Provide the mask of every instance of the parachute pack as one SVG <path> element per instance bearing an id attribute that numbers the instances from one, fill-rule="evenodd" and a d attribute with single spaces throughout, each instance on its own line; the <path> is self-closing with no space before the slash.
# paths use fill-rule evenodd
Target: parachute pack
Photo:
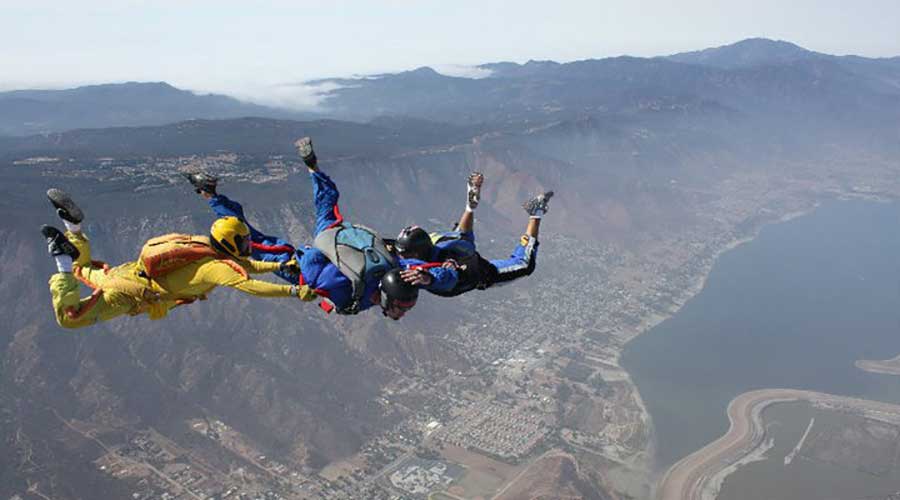
<path id="1" fill-rule="evenodd" d="M 147 241 L 142 248 L 138 261 L 140 270 L 147 278 L 154 279 L 164 276 L 188 264 L 204 258 L 222 258 L 212 247 L 209 238 L 204 236 L 196 236 L 174 233 L 153 238 Z"/>
<path id="2" fill-rule="evenodd" d="M 342 223 L 318 233 L 313 246 L 323 252 L 326 256 L 352 283 L 352 300 L 350 305 L 338 310 L 338 314 L 358 314 L 367 282 L 380 279 L 388 271 L 398 266 L 397 260 L 388 249 L 384 240 L 373 230 L 364 226 Z"/>

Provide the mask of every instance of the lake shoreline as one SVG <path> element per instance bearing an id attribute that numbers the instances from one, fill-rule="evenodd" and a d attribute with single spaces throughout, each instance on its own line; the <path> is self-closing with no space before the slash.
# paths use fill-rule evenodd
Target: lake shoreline
<path id="1" fill-rule="evenodd" d="M 648 424 L 648 430 L 651 436 L 648 448 L 644 451 L 644 455 L 649 458 L 652 480 L 652 484 L 658 484 L 657 480 L 668 474 L 674 465 L 654 464 L 657 460 L 654 451 L 658 445 L 656 438 L 656 429 L 643 397 L 632 375 L 620 362 L 623 352 L 629 343 L 679 313 L 690 301 L 704 290 L 715 266 L 723 255 L 757 239 L 766 227 L 782 224 L 798 218 L 811 215 L 828 202 L 861 201 L 879 203 L 896 203 L 898 199 L 888 196 L 873 195 L 848 192 L 841 192 L 816 200 L 811 200 L 809 206 L 775 216 L 768 220 L 762 221 L 751 229 L 749 234 L 737 237 L 712 252 L 709 266 L 696 274 L 691 286 L 684 288 L 681 294 L 672 300 L 673 306 L 667 311 L 650 315 L 637 325 L 633 334 L 627 337 L 616 357 L 616 364 L 626 372 L 628 380 L 633 386 L 636 403 L 644 414 L 644 419 Z M 893 375 L 900 375 L 900 356 L 897 356 L 898 365 Z"/>
<path id="2" fill-rule="evenodd" d="M 758 458 L 759 449 L 765 445 L 766 430 L 762 420 L 762 412 L 767 408 L 778 403 L 797 401 L 805 401 L 824 408 L 848 410 L 894 423 L 900 422 L 900 406 L 881 402 L 794 389 L 762 389 L 743 393 L 730 402 L 726 413 L 730 423 L 728 431 L 722 436 L 679 461 L 669 469 L 659 482 L 656 495 L 657 500 L 706 500 L 716 498 L 725 478 L 743 465 Z"/>
<path id="3" fill-rule="evenodd" d="M 900 376 L 900 355 L 893 358 L 885 360 L 857 360 L 854 365 L 861 370 L 871 373 Z"/>

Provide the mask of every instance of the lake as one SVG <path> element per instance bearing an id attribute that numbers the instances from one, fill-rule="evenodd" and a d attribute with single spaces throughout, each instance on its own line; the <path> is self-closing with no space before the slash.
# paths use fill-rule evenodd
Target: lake
<path id="1" fill-rule="evenodd" d="M 825 204 L 809 215 L 764 227 L 757 238 L 722 255 L 714 266 L 703 290 L 673 316 L 626 345 L 621 364 L 630 372 L 653 419 L 656 433 L 657 466 L 662 469 L 722 435 L 727 429 L 726 404 L 738 394 L 758 388 L 798 388 L 900 403 L 900 377 L 870 374 L 853 366 L 857 359 L 886 359 L 900 354 L 900 204 L 837 200 Z"/>

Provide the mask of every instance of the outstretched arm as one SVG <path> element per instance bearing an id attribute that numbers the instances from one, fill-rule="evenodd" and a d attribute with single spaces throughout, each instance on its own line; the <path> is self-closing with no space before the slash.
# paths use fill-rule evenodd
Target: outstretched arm
<path id="1" fill-rule="evenodd" d="M 261 274 L 280 271 L 284 270 L 285 264 L 277 261 L 261 261 L 249 259 L 244 267 L 247 269 L 250 274 Z M 296 265 L 295 261 L 293 264 Z"/>
<path id="2" fill-rule="evenodd" d="M 301 287 L 289 285 L 281 285 L 250 278 L 240 270 L 238 263 L 222 261 L 214 261 L 201 267 L 198 273 L 198 278 L 205 283 L 220 286 L 227 286 L 257 297 L 299 297 L 303 300 L 312 300 L 316 295 L 307 293 L 309 289 L 305 286 Z M 264 264 L 268 267 L 268 263 L 259 263 Z"/>
<path id="3" fill-rule="evenodd" d="M 401 276 L 406 282 L 426 289 L 430 291 L 442 292 L 451 290 L 455 287 L 458 280 L 458 272 L 454 267 L 448 266 L 432 267 L 427 269 L 419 268 L 406 269 L 401 272 Z"/>

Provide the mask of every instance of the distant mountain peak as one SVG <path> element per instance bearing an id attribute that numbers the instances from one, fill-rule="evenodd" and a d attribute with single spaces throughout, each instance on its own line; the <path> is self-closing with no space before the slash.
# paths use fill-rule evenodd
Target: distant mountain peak
<path id="1" fill-rule="evenodd" d="M 120 83 L 107 83 L 91 85 L 87 85 L 73 88 L 67 90 L 75 92 L 81 91 L 100 90 L 112 90 L 116 89 L 129 90 L 159 91 L 174 92 L 183 92 L 183 90 L 179 89 L 164 81 L 150 82 L 128 81 Z"/>
<path id="2" fill-rule="evenodd" d="M 421 77 L 441 77 L 442 75 L 432 68 L 427 66 L 424 66 L 402 73 L 408 76 Z"/>
<path id="3" fill-rule="evenodd" d="M 719 47 L 717 48 L 738 47 L 753 47 L 772 48 L 782 50 L 786 49 L 791 50 L 797 50 L 806 52 L 810 52 L 808 50 L 798 45 L 788 41 L 771 39 L 762 37 L 751 37 L 731 44 Z"/>
<path id="4" fill-rule="evenodd" d="M 764 38 L 749 38 L 729 45 L 676 54 L 666 57 L 666 59 L 677 62 L 723 68 L 728 69 L 774 64 L 784 64 L 806 59 L 818 57 L 818 53 L 810 51 L 791 42 Z"/>
<path id="5" fill-rule="evenodd" d="M 513 77 L 513 78 L 534 76 L 548 71 L 552 71 L 562 65 L 556 61 L 548 60 L 529 60 L 523 64 L 505 61 L 503 62 L 491 63 L 479 65 L 478 68 L 491 71 L 491 77 Z"/>
<path id="6" fill-rule="evenodd" d="M 524 66 L 558 66 L 560 63 L 550 60 L 532 60 L 527 61 Z"/>

